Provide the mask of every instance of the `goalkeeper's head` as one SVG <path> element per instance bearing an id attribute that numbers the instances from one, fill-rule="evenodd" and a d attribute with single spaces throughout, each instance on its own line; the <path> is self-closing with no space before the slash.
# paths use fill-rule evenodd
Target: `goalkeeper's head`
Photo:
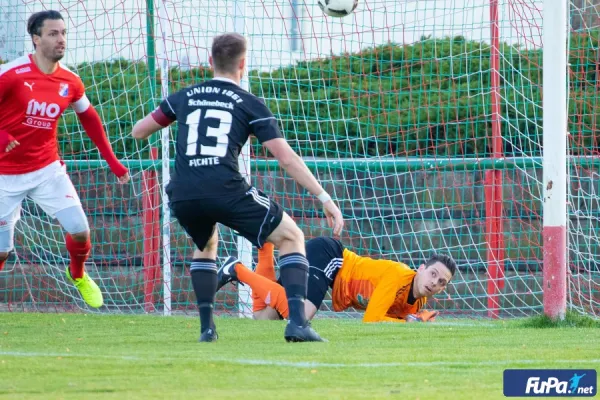
<path id="1" fill-rule="evenodd" d="M 225 33 L 214 38 L 212 43 L 211 56 L 209 59 L 210 63 L 214 70 L 215 77 L 222 77 L 231 78 L 239 84 L 243 76 L 246 66 L 246 61 L 247 43 L 245 37 L 237 33 Z"/>
<path id="2" fill-rule="evenodd" d="M 415 290 L 417 298 L 424 297 L 430 297 L 443 291 L 456 272 L 457 267 L 455 262 L 451 256 L 443 254 L 433 254 L 426 263 L 421 265 L 418 269 L 414 279 Z"/>

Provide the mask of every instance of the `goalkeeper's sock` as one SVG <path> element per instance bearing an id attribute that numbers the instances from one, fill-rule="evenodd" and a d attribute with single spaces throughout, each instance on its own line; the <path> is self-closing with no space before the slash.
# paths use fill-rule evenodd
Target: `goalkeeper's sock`
<path id="1" fill-rule="evenodd" d="M 84 264 L 89 256 L 91 248 L 91 242 L 89 238 L 84 242 L 80 242 L 73 239 L 73 238 L 70 234 L 66 234 L 66 247 L 68 251 L 70 256 L 70 260 L 69 269 L 72 279 L 79 279 L 83 277 L 84 271 Z"/>
<path id="2" fill-rule="evenodd" d="M 272 281 L 276 281 L 276 276 L 274 266 L 274 246 L 272 243 L 266 242 L 262 248 L 258 250 L 258 263 L 255 272 L 260 275 Z"/>
<path id="3" fill-rule="evenodd" d="M 283 287 L 277 283 L 257 273 L 253 272 L 242 264 L 238 263 L 235 267 L 236 274 L 239 281 L 248 285 L 252 288 L 253 312 L 261 311 L 268 306 L 275 309 L 283 318 L 287 318 L 289 314 L 287 298 Z"/>
<path id="4" fill-rule="evenodd" d="M 298 326 L 304 326 L 307 322 L 304 309 L 307 292 L 308 271 L 309 267 L 308 261 L 304 255 L 300 253 L 289 253 L 280 257 L 279 262 L 281 281 L 287 295 L 289 311 L 289 317 L 290 321 Z"/>
<path id="5" fill-rule="evenodd" d="M 214 329 L 213 312 L 213 307 L 217 284 L 217 271 L 216 260 L 208 259 L 193 259 L 191 265 L 190 270 L 193 288 L 197 299 L 201 325 L 201 333 L 210 328 Z"/>

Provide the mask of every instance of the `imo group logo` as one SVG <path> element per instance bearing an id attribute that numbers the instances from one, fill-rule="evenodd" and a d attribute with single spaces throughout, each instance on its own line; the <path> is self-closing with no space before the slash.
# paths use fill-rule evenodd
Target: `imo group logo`
<path id="1" fill-rule="evenodd" d="M 513 369 L 508 369 L 504 371 L 503 384 L 504 395 L 508 397 L 592 397 L 596 395 L 597 391 L 597 375 L 596 370 L 574 370 L 570 369 L 556 370 L 543 369 L 539 370 Z"/>

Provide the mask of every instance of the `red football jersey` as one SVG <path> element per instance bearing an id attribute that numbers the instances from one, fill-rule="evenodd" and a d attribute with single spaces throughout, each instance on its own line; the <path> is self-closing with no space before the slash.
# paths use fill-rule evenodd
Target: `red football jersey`
<path id="1" fill-rule="evenodd" d="M 58 120 L 68 106 L 72 105 L 77 114 L 87 110 L 90 104 L 85 94 L 84 86 L 79 76 L 59 63 L 57 70 L 50 74 L 45 74 L 38 68 L 30 55 L 26 55 L 6 64 L 0 65 L 0 129 L 7 131 L 21 144 L 9 152 L 0 152 L 0 174 L 22 174 L 38 170 L 59 159 L 57 137 Z"/>

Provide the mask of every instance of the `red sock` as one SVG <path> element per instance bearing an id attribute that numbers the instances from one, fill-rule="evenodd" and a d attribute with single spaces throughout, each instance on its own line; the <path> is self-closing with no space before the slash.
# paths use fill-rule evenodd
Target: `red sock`
<path id="1" fill-rule="evenodd" d="M 1 260 L 0 263 L 0 270 L 1 272 L 6 262 L 6 258 L 5 260 Z"/>
<path id="2" fill-rule="evenodd" d="M 74 279 L 78 279 L 83 277 L 84 269 L 84 263 L 87 259 L 90 253 L 91 247 L 91 243 L 89 237 L 86 242 L 79 242 L 74 240 L 70 234 L 66 234 L 66 246 L 70 256 L 70 263 L 69 265 L 71 277 Z"/>
<path id="3" fill-rule="evenodd" d="M 283 318 L 287 319 L 289 312 L 287 299 L 284 288 L 277 283 L 268 279 L 250 270 L 239 262 L 235 267 L 238 279 L 243 283 L 247 284 L 252 288 L 253 306 L 253 312 L 262 310 L 267 306 L 271 307 L 278 311 Z"/>
<path id="4" fill-rule="evenodd" d="M 272 243 L 266 242 L 262 248 L 258 250 L 258 263 L 255 272 L 260 275 L 264 276 L 272 281 L 276 281 L 276 276 L 274 268 L 274 246 Z"/>

